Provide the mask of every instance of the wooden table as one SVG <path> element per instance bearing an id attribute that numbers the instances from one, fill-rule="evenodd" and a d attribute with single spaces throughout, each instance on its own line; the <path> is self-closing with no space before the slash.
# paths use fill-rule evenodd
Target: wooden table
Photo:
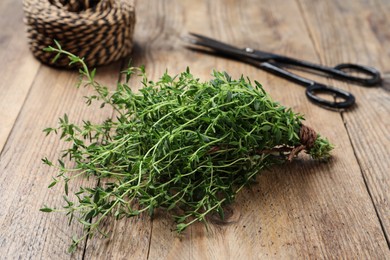
<path id="1" fill-rule="evenodd" d="M 54 172 L 41 164 L 40 158 L 47 156 L 56 159 L 63 144 L 54 136 L 46 138 L 42 130 L 46 127 L 55 125 L 59 117 L 66 113 L 76 122 L 86 118 L 99 122 L 109 115 L 111 111 L 91 109 L 84 105 L 82 97 L 92 90 L 74 88 L 79 76 L 75 72 L 52 69 L 39 63 L 30 53 L 25 38 L 21 1 L 1 0 L 0 5 L 0 98 L 0 258 L 19 259 L 62 259 L 66 258 L 87 259 L 207 259 L 320 258 L 389 259 L 390 217 L 390 174 L 390 84 L 385 82 L 382 87 L 366 88 L 331 80 L 317 78 L 324 82 L 355 93 L 357 106 L 348 112 L 332 112 L 313 105 L 306 99 L 303 88 L 248 65 L 233 61 L 192 52 L 184 47 L 180 37 L 189 31 L 202 33 L 239 46 L 250 46 L 328 65 L 349 62 L 371 65 L 380 69 L 386 79 L 390 77 L 390 1 L 370 0 L 321 1 L 303 0 L 246 0 L 242 1 L 228 0 L 199 1 L 183 0 L 163 1 L 159 0 L 137 1 L 136 46 L 132 55 L 133 65 L 145 65 L 150 78 L 156 80 L 167 69 L 172 74 L 177 74 L 190 65 L 192 73 L 204 80 L 208 79 L 213 69 L 224 70 L 236 78 L 243 74 L 261 82 L 274 99 L 305 115 L 307 123 L 329 138 L 336 146 L 333 159 L 327 164 L 304 159 L 263 172 L 258 178 L 258 183 L 242 191 L 235 203 L 230 206 L 225 223 L 213 222 L 207 232 L 202 224 L 192 226 L 181 237 L 170 230 L 175 226 L 171 219 L 162 212 L 152 220 L 147 216 L 106 223 L 112 232 L 108 239 L 88 238 L 72 256 L 66 253 L 72 234 L 81 234 L 80 225 L 68 226 L 66 216 L 59 214 L 45 214 L 38 210 L 43 204 L 63 206 L 62 188 L 46 189 Z M 124 60 L 98 69 L 98 80 L 114 87 L 120 72 L 128 60 Z"/>

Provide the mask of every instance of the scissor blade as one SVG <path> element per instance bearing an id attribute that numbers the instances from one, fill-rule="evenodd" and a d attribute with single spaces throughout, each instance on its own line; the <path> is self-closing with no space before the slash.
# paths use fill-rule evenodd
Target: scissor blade
<path id="1" fill-rule="evenodd" d="M 212 49 L 215 52 L 233 57 L 240 60 L 244 60 L 247 62 L 251 59 L 250 63 L 254 63 L 257 61 L 261 62 L 275 59 L 279 55 L 275 55 L 275 54 L 248 48 L 241 49 L 225 43 L 216 40 L 205 36 L 194 33 L 189 33 L 190 37 L 186 38 L 187 41 L 195 45 L 201 46 Z"/>
<path id="2" fill-rule="evenodd" d="M 242 50 L 235 47 L 231 45 L 216 40 L 199 34 L 193 33 L 190 32 L 189 35 L 193 36 L 196 44 L 199 44 L 203 46 L 214 46 L 210 48 L 219 48 L 233 49 L 237 50 L 242 51 Z"/>
<path id="3" fill-rule="evenodd" d="M 251 53 L 247 53 L 246 51 L 219 41 L 212 39 L 208 37 L 204 36 L 194 33 L 190 33 L 188 34 L 193 37 L 187 37 L 186 40 L 192 44 L 209 48 L 216 52 L 221 53 L 228 55 L 233 56 L 240 59 L 246 58 L 250 58 L 254 59 L 257 57 L 254 57 Z"/>

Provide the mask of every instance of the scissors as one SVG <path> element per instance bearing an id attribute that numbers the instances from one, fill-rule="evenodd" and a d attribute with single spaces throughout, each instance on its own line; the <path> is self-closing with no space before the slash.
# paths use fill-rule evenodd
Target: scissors
<path id="1" fill-rule="evenodd" d="M 315 104 L 328 109 L 339 110 L 347 109 L 354 105 L 355 101 L 354 95 L 344 90 L 332 87 L 326 85 L 297 75 L 283 69 L 283 66 L 291 66 L 319 74 L 323 76 L 329 76 L 336 79 L 350 82 L 364 86 L 374 86 L 380 84 L 381 80 L 380 72 L 376 68 L 349 63 L 343 63 L 333 67 L 329 67 L 268 52 L 253 49 L 249 47 L 241 49 L 199 34 L 189 32 L 189 36 L 184 39 L 195 46 L 200 46 L 204 48 L 189 47 L 192 49 L 208 53 L 225 56 L 251 64 L 276 75 L 306 87 L 306 95 L 309 100 Z M 335 97 L 333 102 L 318 96 L 319 93 L 327 94 Z M 359 76 L 347 72 L 357 72 Z M 209 49 L 206 52 L 205 48 Z"/>

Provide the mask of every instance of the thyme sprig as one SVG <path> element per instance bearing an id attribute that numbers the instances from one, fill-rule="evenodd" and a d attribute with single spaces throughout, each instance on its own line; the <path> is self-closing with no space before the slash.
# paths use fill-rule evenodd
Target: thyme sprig
<path id="1" fill-rule="evenodd" d="M 165 73 L 157 82 L 148 80 L 144 67 L 137 68 L 131 67 L 123 72 L 126 77 L 125 82 L 117 84 L 117 88 L 112 91 L 95 81 L 96 70 L 90 71 L 82 59 L 64 50 L 57 43 L 57 47 L 49 47 L 46 51 L 68 56 L 71 64 L 78 64 L 85 86 L 92 87 L 97 94 L 85 98 L 88 106 L 95 101 L 101 102 L 101 106 L 111 105 L 117 116 L 96 124 L 85 120 L 80 126 L 70 122 L 66 114 L 60 119 L 57 127 L 44 129 L 45 134 L 58 134 L 60 138 L 69 144 L 56 164 L 46 158 L 42 159 L 47 166 L 55 167 L 58 173 L 49 186 L 50 188 L 63 180 L 66 205 L 61 209 L 44 206 L 40 211 L 49 212 L 64 212 L 69 216 L 70 222 L 74 219 L 83 225 L 85 231 L 81 237 L 72 239 L 71 252 L 87 236 L 98 232 L 104 234 L 101 228 L 102 221 L 110 215 L 116 218 L 133 217 L 147 211 L 151 216 L 158 207 L 170 211 L 177 223 L 176 229 L 180 232 L 195 222 L 205 222 L 208 214 L 215 212 L 224 217 L 223 205 L 232 202 L 239 191 L 254 180 L 257 173 L 273 164 L 286 161 L 293 147 L 300 145 L 299 131 L 303 117 L 273 101 L 258 82 L 253 83 L 244 77 L 234 80 L 225 72 L 213 72 L 213 79 L 208 82 L 201 82 L 192 75 L 189 69 L 174 78 Z M 68 196 L 68 183 L 82 176 L 98 180 L 95 187 L 80 187 L 73 202 Z M 314 146 L 307 152 L 318 158 L 327 158 L 332 147 L 327 140 L 318 136 Z M 129 79 L 134 76 L 140 78 L 142 87 L 136 94 L 129 85 Z"/>

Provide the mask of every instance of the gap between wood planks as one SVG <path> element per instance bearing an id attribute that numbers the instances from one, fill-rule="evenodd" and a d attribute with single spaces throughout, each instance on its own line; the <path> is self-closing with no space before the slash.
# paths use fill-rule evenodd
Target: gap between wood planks
<path id="1" fill-rule="evenodd" d="M 5 148 L 7 145 L 10 139 L 10 136 L 13 131 L 17 121 L 18 121 L 19 117 L 25 102 L 29 97 L 31 92 L 32 87 L 40 70 L 41 70 L 42 65 L 40 64 L 39 63 L 39 67 L 32 80 L 24 99 L 20 108 L 18 111 L 13 124 L 7 135 L 3 144 L 0 143 L 0 158 L 2 157 L 3 153 L 4 151 L 5 153 Z"/>
<path id="2" fill-rule="evenodd" d="M 351 137 L 350 131 L 346 126 L 346 122 L 344 112 L 340 110 L 339 114 L 344 124 L 344 128 L 348 136 L 349 141 L 352 148 L 355 159 L 358 165 L 359 165 L 360 173 L 364 182 L 365 187 L 375 211 L 377 218 L 381 228 L 381 230 L 386 240 L 387 245 L 390 249 L 390 239 L 386 231 L 384 224 L 382 220 L 371 191 L 366 177 L 363 171 L 363 168 L 360 161 L 358 156 L 356 153 L 356 148 Z M 319 61 L 323 62 L 318 45 L 317 45 L 311 29 L 310 28 L 307 16 L 305 11 L 300 0 L 295 0 L 300 11 L 302 15 L 302 18 L 304 22 L 306 30 L 314 48 L 316 55 Z M 378 8 L 382 11 L 384 9 Z M 377 6 L 380 5 L 376 2 Z"/>
<path id="3" fill-rule="evenodd" d="M 5 65 L 0 72 L 0 77 L 2 80 L 0 84 L 0 91 L 1 95 L 0 108 L 1 123 L 0 128 L 0 157 L 4 154 L 5 146 L 9 139 L 10 134 L 14 129 L 15 123 L 23 107 L 35 78 L 40 67 L 39 62 L 34 59 L 29 50 L 27 42 L 25 40 L 24 29 L 24 25 L 21 21 L 23 17 L 22 6 L 22 2 L 15 3 L 11 0 L 2 0 L 0 7 L 0 26 L 2 29 L 0 36 L 0 59 Z M 15 77 L 15 75 L 23 75 L 23 77 Z"/>
<path id="4" fill-rule="evenodd" d="M 362 175 L 363 180 L 368 194 L 374 207 L 375 212 L 377 217 L 383 234 L 386 240 L 386 242 L 389 248 L 390 248 L 390 243 L 389 238 L 387 234 L 385 229 L 384 224 L 381 218 L 377 208 L 375 205 L 375 200 L 374 202 L 373 196 L 370 190 L 365 176 L 363 173 L 362 166 L 360 161 L 356 153 L 355 147 L 353 143 L 349 132 L 347 127 L 345 127 L 349 140 L 353 150 L 354 155 L 359 166 L 361 175 Z M 345 122 L 343 113 L 341 113 L 341 115 L 343 122 Z"/>

